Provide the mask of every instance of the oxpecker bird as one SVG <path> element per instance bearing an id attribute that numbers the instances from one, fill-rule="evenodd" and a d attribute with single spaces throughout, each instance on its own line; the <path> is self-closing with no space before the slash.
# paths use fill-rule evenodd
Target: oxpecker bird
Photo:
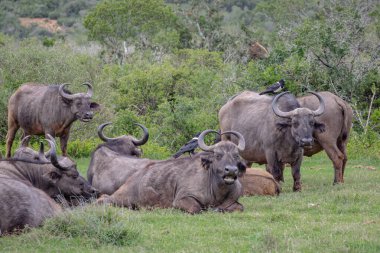
<path id="1" fill-rule="evenodd" d="M 269 93 L 273 94 L 277 93 L 283 89 L 284 89 L 285 83 L 284 79 L 282 79 L 280 80 L 267 88 L 266 90 L 258 94 L 261 95 L 267 94 Z"/>

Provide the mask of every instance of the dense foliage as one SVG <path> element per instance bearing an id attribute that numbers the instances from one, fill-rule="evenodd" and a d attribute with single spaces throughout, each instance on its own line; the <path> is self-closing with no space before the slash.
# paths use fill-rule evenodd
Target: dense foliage
<path id="1" fill-rule="evenodd" d="M 94 100 L 102 104 L 102 110 L 91 123 L 75 123 L 69 145 L 70 154 L 77 156 L 87 155 L 99 141 L 96 136 L 96 126 L 106 121 L 114 121 L 113 127 L 107 130 L 109 135 L 118 135 L 128 133 L 139 135 L 139 130 L 131 123 L 135 121 L 145 124 L 151 132 L 151 140 L 146 149 L 157 150 L 156 158 L 167 156 L 196 133 L 207 128 L 218 128 L 217 112 L 229 97 L 245 89 L 260 90 L 281 78 L 285 78 L 288 89 L 300 96 L 306 90 L 328 90 L 342 97 L 350 103 L 355 110 L 354 139 L 365 150 L 376 146 L 380 137 L 380 91 L 379 72 L 380 4 L 376 1 L 354 1 L 330 0 L 325 2 L 292 0 L 250 1 L 165 1 L 159 0 L 140 1 L 130 0 L 74 1 L 34 1 L 1 1 L 0 8 L 7 15 L 0 15 L 0 29 L 3 33 L 0 37 L 0 142 L 5 143 L 7 98 L 24 82 L 56 83 L 70 82 L 72 91 L 81 89 L 79 84 L 90 80 L 94 85 L 95 91 Z M 58 20 L 63 26 L 71 26 L 61 20 L 72 18 L 71 31 L 59 34 L 50 34 L 54 40 L 48 40 L 45 34 L 19 32 L 17 17 L 45 17 Z M 252 60 L 248 53 L 249 42 L 258 41 L 269 49 L 269 58 Z M 88 39 L 83 39 L 82 22 L 87 29 Z"/>

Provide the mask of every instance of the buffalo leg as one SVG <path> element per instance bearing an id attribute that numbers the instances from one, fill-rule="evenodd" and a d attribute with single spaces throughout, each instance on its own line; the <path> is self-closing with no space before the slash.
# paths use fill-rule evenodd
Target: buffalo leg
<path id="1" fill-rule="evenodd" d="M 347 160 L 347 158 L 345 154 L 341 152 L 337 146 L 336 145 L 330 146 L 331 145 L 325 146 L 322 145 L 325 151 L 330 159 L 333 163 L 334 169 L 334 184 L 342 183 L 344 182 L 343 177 L 343 167 L 345 164 L 345 160 Z"/>
<path id="2" fill-rule="evenodd" d="M 182 210 L 190 213 L 191 214 L 199 213 L 202 209 L 201 206 L 197 200 L 192 197 L 185 197 L 178 200 L 176 200 L 173 202 L 173 206 Z"/>
<path id="3" fill-rule="evenodd" d="M 301 178 L 300 168 L 302 163 L 302 154 L 297 160 L 297 161 L 291 164 L 292 170 L 293 181 L 294 181 L 293 187 L 293 191 L 301 191 L 302 187 Z"/>
<path id="4" fill-rule="evenodd" d="M 10 158 L 11 156 L 11 150 L 12 146 L 16 133 L 19 128 L 19 126 L 16 120 L 12 119 L 14 118 L 10 116 L 8 118 L 8 130 L 6 138 L 7 138 L 6 145 L 6 158 Z"/>
<path id="5" fill-rule="evenodd" d="M 244 209 L 243 205 L 236 201 L 230 205 L 226 207 L 225 206 L 225 205 L 220 206 L 216 208 L 217 210 L 225 212 L 241 211 L 245 210 Z"/>
<path id="6" fill-rule="evenodd" d="M 62 154 L 63 156 L 67 156 L 67 145 L 69 137 L 69 130 L 71 129 L 67 128 L 65 129 L 64 129 L 61 136 L 60 137 L 60 143 Z"/>
<path id="7" fill-rule="evenodd" d="M 271 151 L 266 153 L 266 158 L 267 162 L 266 169 L 269 173 L 271 173 L 277 182 L 284 181 L 282 170 L 283 166 L 280 162 L 278 162 L 275 152 L 274 152 Z"/>
<path id="8" fill-rule="evenodd" d="M 347 154 L 346 148 L 347 142 L 348 141 L 338 141 L 337 145 L 339 149 L 343 154 L 344 158 L 343 156 L 342 171 L 342 182 L 344 182 L 344 173 L 346 164 L 348 159 Z"/>

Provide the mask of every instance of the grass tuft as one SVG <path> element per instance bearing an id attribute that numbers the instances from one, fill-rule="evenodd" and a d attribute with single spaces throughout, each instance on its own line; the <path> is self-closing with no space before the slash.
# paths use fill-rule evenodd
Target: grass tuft
<path id="1" fill-rule="evenodd" d="M 131 245 L 139 236 L 140 232 L 133 222 L 125 222 L 123 215 L 118 209 L 101 206 L 99 207 L 83 208 L 67 211 L 61 215 L 46 221 L 42 229 L 48 234 L 51 235 L 66 238 L 79 238 L 84 243 L 98 247 L 105 244 L 120 246 Z"/>

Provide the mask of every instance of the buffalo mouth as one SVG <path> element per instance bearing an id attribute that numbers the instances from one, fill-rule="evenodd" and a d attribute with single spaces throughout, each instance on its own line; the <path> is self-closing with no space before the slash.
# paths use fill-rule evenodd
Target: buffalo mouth
<path id="1" fill-rule="evenodd" d="M 78 117 L 80 121 L 84 122 L 88 122 L 92 120 L 92 117 L 84 116 L 82 117 Z"/>
<path id="2" fill-rule="evenodd" d="M 225 183 L 229 185 L 229 184 L 233 184 L 237 178 L 237 175 L 235 174 L 233 175 L 227 175 L 223 176 L 223 179 Z"/>

